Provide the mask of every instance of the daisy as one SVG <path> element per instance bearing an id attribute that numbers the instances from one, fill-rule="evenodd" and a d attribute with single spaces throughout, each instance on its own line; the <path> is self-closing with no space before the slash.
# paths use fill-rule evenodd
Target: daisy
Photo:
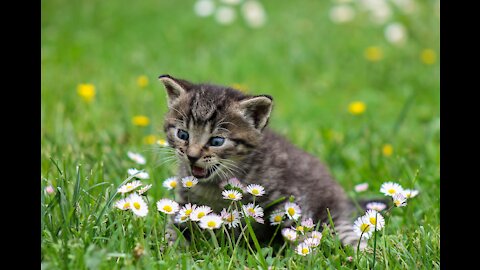
<path id="1" fill-rule="evenodd" d="M 231 213 L 229 212 L 224 208 L 221 212 L 221 217 L 224 223 L 228 225 L 230 229 L 231 227 L 236 228 L 240 223 L 240 216 L 238 211 L 237 210 L 233 210 Z"/>
<path id="2" fill-rule="evenodd" d="M 362 192 L 367 190 L 369 185 L 368 183 L 361 183 L 363 184 L 359 184 L 354 187 L 354 189 L 358 194 L 358 192 Z"/>
<path id="3" fill-rule="evenodd" d="M 141 182 L 137 180 L 138 181 L 135 181 L 128 183 L 124 185 L 119 188 L 118 188 L 117 192 L 125 194 L 126 193 L 130 192 L 134 190 L 143 184 Z"/>
<path id="4" fill-rule="evenodd" d="M 79 84 L 77 87 L 77 93 L 85 102 L 90 103 L 94 99 L 96 91 L 95 90 L 95 86 L 92 84 Z"/>
<path id="5" fill-rule="evenodd" d="M 160 200 L 157 203 L 157 207 L 158 211 L 160 211 L 169 215 L 172 215 L 179 211 L 179 204 L 176 202 L 170 199 L 165 198 Z"/>
<path id="6" fill-rule="evenodd" d="M 196 178 L 193 176 L 188 176 L 181 179 L 181 180 L 183 187 L 187 188 L 191 188 L 195 186 L 198 182 L 197 178 Z"/>
<path id="7" fill-rule="evenodd" d="M 299 225 L 295 227 L 292 226 L 292 229 L 302 234 L 303 236 L 305 229 L 303 226 Z"/>
<path id="8" fill-rule="evenodd" d="M 401 193 L 403 192 L 403 188 L 397 183 L 390 182 L 386 182 L 384 183 L 383 183 L 380 189 L 380 192 L 384 193 L 387 196 L 393 196 L 396 194 Z"/>
<path id="9" fill-rule="evenodd" d="M 376 225 L 376 230 L 378 231 L 382 229 L 384 227 L 385 223 L 384 217 L 381 214 L 374 210 L 368 210 L 365 215 L 365 216 L 372 226 L 375 228 L 375 223 Z"/>
<path id="10" fill-rule="evenodd" d="M 232 189 L 232 188 L 237 190 L 237 188 L 239 192 L 243 192 L 245 189 L 245 188 L 241 182 L 236 178 L 232 178 L 226 181 L 227 182 L 222 182 L 220 186 L 223 189 Z"/>
<path id="11" fill-rule="evenodd" d="M 215 18 L 217 22 L 223 25 L 227 25 L 233 23 L 233 22 L 236 18 L 236 14 L 234 9 L 230 7 L 226 6 L 222 6 L 218 8 L 215 13 Z"/>
<path id="12" fill-rule="evenodd" d="M 295 241 L 297 237 L 297 234 L 295 230 L 288 228 L 283 228 L 281 232 L 283 237 L 290 241 Z"/>
<path id="13" fill-rule="evenodd" d="M 115 204 L 115 206 L 121 210 L 129 210 L 130 208 L 130 201 L 127 199 L 126 198 L 118 200 Z"/>
<path id="14" fill-rule="evenodd" d="M 225 190 L 223 191 L 222 192 L 223 198 L 228 200 L 237 201 L 242 199 L 242 194 L 239 192 L 235 190 Z"/>
<path id="15" fill-rule="evenodd" d="M 134 176 L 135 178 L 144 179 L 149 179 L 149 174 L 146 172 L 139 170 L 138 170 L 134 168 L 130 168 L 132 169 L 128 169 L 128 175 L 130 176 Z"/>
<path id="16" fill-rule="evenodd" d="M 130 203 L 130 208 L 135 215 L 143 217 L 147 215 L 148 211 L 148 207 L 147 205 L 141 196 L 135 193 L 132 193 L 127 199 Z"/>
<path id="17" fill-rule="evenodd" d="M 418 196 L 419 191 L 417 190 L 405 189 L 403 193 L 404 196 L 408 199 L 415 197 L 417 194 Z"/>
<path id="18" fill-rule="evenodd" d="M 297 220 L 300 216 L 301 215 L 301 211 L 300 207 L 297 204 L 289 202 L 285 204 L 285 211 L 288 217 L 291 219 Z"/>
<path id="19" fill-rule="evenodd" d="M 270 225 L 277 225 L 282 223 L 285 213 L 283 210 L 275 210 L 270 216 L 269 221 L 270 219 Z"/>
<path id="20" fill-rule="evenodd" d="M 169 145 L 169 143 L 164 139 L 160 139 L 155 142 L 162 147 L 168 147 Z"/>
<path id="21" fill-rule="evenodd" d="M 186 222 L 189 218 L 191 213 L 195 210 L 197 206 L 194 204 L 188 203 L 181 208 L 177 217 L 179 218 L 180 222 L 177 223 L 179 223 Z"/>
<path id="22" fill-rule="evenodd" d="M 308 238 L 304 240 L 304 244 L 305 244 L 309 247 L 317 247 L 320 243 L 320 239 L 316 238 Z"/>
<path id="23" fill-rule="evenodd" d="M 163 183 L 163 186 L 169 190 L 171 190 L 175 188 L 177 186 L 178 182 L 176 177 L 169 177 L 171 178 L 167 178 Z"/>
<path id="24" fill-rule="evenodd" d="M 302 220 L 301 225 L 302 226 L 308 229 L 313 229 L 315 225 L 313 222 L 312 218 L 310 218 Z"/>
<path id="25" fill-rule="evenodd" d="M 298 245 L 296 249 L 296 253 L 300 255 L 305 256 L 311 252 L 311 248 L 306 244 L 304 243 L 302 243 Z"/>
<path id="26" fill-rule="evenodd" d="M 340 4 L 333 7 L 331 9 L 329 13 L 330 18 L 332 22 L 339 24 L 341 23 L 345 23 L 351 21 L 355 16 L 355 10 L 351 7 L 348 5 L 344 5 Z"/>
<path id="27" fill-rule="evenodd" d="M 148 184 L 150 185 L 147 185 L 143 187 L 136 192 L 140 195 L 141 195 L 148 191 L 152 186 L 152 184 Z"/>
<path id="28" fill-rule="evenodd" d="M 374 229 L 370 222 L 365 216 L 360 216 L 354 223 L 354 231 L 360 238 L 360 236 L 366 239 L 370 238 L 372 234 Z"/>
<path id="29" fill-rule="evenodd" d="M 368 209 L 375 210 L 379 212 L 385 209 L 386 209 L 387 205 L 381 202 L 371 202 L 367 204 L 366 203 L 366 208 Z"/>
<path id="30" fill-rule="evenodd" d="M 222 219 L 219 215 L 215 214 L 210 214 L 201 218 L 200 221 L 199 226 L 204 229 L 209 229 L 213 230 L 214 229 L 218 229 L 221 225 L 223 223 Z"/>
<path id="31" fill-rule="evenodd" d="M 255 196 L 261 196 L 265 194 L 265 191 L 263 186 L 255 184 L 251 184 L 246 187 L 246 191 L 251 194 Z"/>
<path id="32" fill-rule="evenodd" d="M 244 205 L 242 206 L 244 213 L 255 218 L 264 216 L 264 213 L 263 208 L 257 205 L 252 204 L 254 203 L 250 203 L 246 205 Z"/>
<path id="33" fill-rule="evenodd" d="M 206 17 L 210 15 L 214 12 L 215 8 L 215 3 L 211 0 L 200 0 L 195 3 L 194 8 L 195 13 L 200 17 Z"/>
<path id="34" fill-rule="evenodd" d="M 208 206 L 200 206 L 198 207 L 192 210 L 192 211 L 190 214 L 190 219 L 193 221 L 200 221 L 201 218 L 207 215 L 212 212 L 212 209 Z"/>
<path id="35" fill-rule="evenodd" d="M 143 165 L 146 163 L 146 159 L 141 155 L 140 154 L 129 151 L 127 153 L 128 157 L 138 164 Z"/>
<path id="36" fill-rule="evenodd" d="M 322 234 L 320 232 L 316 231 L 312 231 L 310 235 L 311 238 L 315 238 L 316 239 L 321 240 L 322 236 Z"/>
<path id="37" fill-rule="evenodd" d="M 242 14 L 244 18 L 248 25 L 254 28 L 256 28 L 260 27 L 264 25 L 266 21 L 266 14 L 260 2 L 254 1 L 248 1 L 243 4 L 242 9 Z"/>
<path id="38" fill-rule="evenodd" d="M 45 189 L 44 189 L 47 194 L 53 194 L 55 191 L 52 185 L 48 185 L 50 186 L 45 187 Z"/>
<path id="39" fill-rule="evenodd" d="M 403 207 L 407 205 L 407 199 L 402 193 L 398 193 L 393 196 L 393 203 L 394 203 L 396 207 Z"/>

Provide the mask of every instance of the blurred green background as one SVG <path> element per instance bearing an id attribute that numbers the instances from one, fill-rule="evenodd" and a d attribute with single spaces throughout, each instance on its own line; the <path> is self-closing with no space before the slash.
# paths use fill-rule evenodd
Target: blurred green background
<path id="1" fill-rule="evenodd" d="M 439 86 L 439 1 L 374 0 L 366 1 L 255 1 L 257 8 L 245 8 L 245 1 L 165 1 L 152 0 L 136 1 L 71 1 L 49 0 L 42 2 L 42 51 L 41 110 L 42 183 L 56 185 L 58 180 L 57 172 L 50 159 L 61 161 L 64 169 L 74 171 L 76 165 L 81 163 L 86 172 L 102 169 L 105 179 L 116 185 L 126 178 L 126 169 L 135 166 L 126 156 L 128 150 L 144 154 L 150 162 L 144 167 L 157 185 L 152 196 L 158 200 L 163 193 L 160 182 L 173 173 L 173 168 L 156 164 L 155 141 L 163 137 L 162 127 L 166 104 L 164 88 L 157 80 L 158 75 L 166 74 L 196 82 L 208 82 L 241 88 L 251 94 L 271 94 L 275 104 L 269 127 L 284 135 L 296 145 L 325 161 L 341 184 L 349 191 L 358 183 L 370 182 L 370 191 L 366 195 L 379 195 L 380 184 L 393 179 L 406 187 L 420 190 L 414 221 L 398 221 L 411 226 L 430 224 L 439 230 L 439 101 L 440 97 Z M 79 92 L 79 84 L 92 84 L 96 93 L 90 100 Z M 148 117 L 149 123 L 139 127 L 131 120 L 139 114 Z M 356 100 L 366 107 L 355 114 L 349 111 L 349 105 Z M 86 184 L 93 185 L 99 180 L 92 176 Z"/>

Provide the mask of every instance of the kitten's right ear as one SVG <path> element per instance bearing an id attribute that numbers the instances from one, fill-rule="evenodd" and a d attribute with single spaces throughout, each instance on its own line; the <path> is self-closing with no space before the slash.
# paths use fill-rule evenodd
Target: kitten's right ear
<path id="1" fill-rule="evenodd" d="M 167 100 L 169 109 L 174 103 L 175 103 L 178 98 L 186 93 L 189 85 L 189 83 L 183 80 L 176 79 L 172 77 L 169 75 L 160 75 L 158 78 L 164 85 L 167 92 L 168 98 Z"/>

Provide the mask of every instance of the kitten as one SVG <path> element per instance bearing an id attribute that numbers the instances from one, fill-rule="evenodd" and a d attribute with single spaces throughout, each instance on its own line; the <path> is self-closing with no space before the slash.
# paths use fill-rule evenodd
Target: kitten
<path id="1" fill-rule="evenodd" d="M 234 177 L 240 180 L 244 186 L 254 183 L 265 187 L 266 195 L 256 198 L 256 202 L 262 207 L 284 195 L 287 199 L 265 212 L 266 224 L 255 224 L 256 235 L 263 241 L 269 240 L 275 227 L 268 224 L 269 213 L 273 210 L 282 208 L 292 194 L 302 211 L 302 218 L 313 218 L 314 222 L 328 223 L 327 207 L 333 219 L 335 230 L 343 244 L 357 245 L 359 237 L 354 233 L 351 218 L 353 207 L 341 186 L 335 181 L 326 168 L 317 158 L 297 148 L 266 127 L 273 107 L 273 98 L 268 95 L 248 95 L 229 87 L 207 84 L 196 84 L 167 75 L 162 75 L 158 78 L 164 85 L 167 93 L 168 111 L 165 118 L 164 129 L 169 145 L 174 148 L 180 163 L 177 177 L 195 176 L 199 181 L 198 185 L 189 191 L 189 201 L 198 205 L 208 205 L 217 213 L 229 206 L 229 201 L 222 199 L 222 184 L 226 180 Z M 180 190 L 181 202 L 186 202 L 185 190 Z M 247 203 L 253 199 L 244 195 Z"/>

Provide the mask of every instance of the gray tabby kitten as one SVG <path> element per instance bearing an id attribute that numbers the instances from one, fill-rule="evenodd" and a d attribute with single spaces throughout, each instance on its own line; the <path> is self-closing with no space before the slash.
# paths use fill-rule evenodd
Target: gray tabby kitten
<path id="1" fill-rule="evenodd" d="M 342 243 L 356 246 L 359 237 L 354 233 L 351 218 L 353 207 L 341 186 L 335 181 L 322 163 L 315 157 L 295 147 L 279 135 L 266 128 L 273 106 L 272 97 L 268 95 L 248 95 L 229 87 L 207 84 L 196 84 L 166 75 L 162 75 L 158 78 L 165 86 L 168 97 L 168 111 L 165 118 L 164 129 L 169 145 L 174 148 L 180 164 L 177 177 L 195 176 L 199 181 L 197 186 L 189 191 L 190 202 L 199 205 L 209 205 L 217 214 L 231 202 L 221 198 L 222 182 L 235 176 L 245 185 L 256 183 L 265 187 L 266 194 L 255 199 L 261 207 L 283 196 L 287 198 L 293 195 L 302 212 L 302 218 L 313 218 L 314 222 L 328 223 L 327 207 L 331 214 L 336 231 Z M 288 199 L 265 212 L 265 224 L 255 224 L 256 235 L 263 241 L 269 240 L 275 227 L 268 223 L 269 213 L 275 209 L 282 209 Z M 186 202 L 185 189 L 180 189 L 182 202 Z M 244 195 L 244 199 L 247 203 L 252 201 L 251 197 Z"/>

